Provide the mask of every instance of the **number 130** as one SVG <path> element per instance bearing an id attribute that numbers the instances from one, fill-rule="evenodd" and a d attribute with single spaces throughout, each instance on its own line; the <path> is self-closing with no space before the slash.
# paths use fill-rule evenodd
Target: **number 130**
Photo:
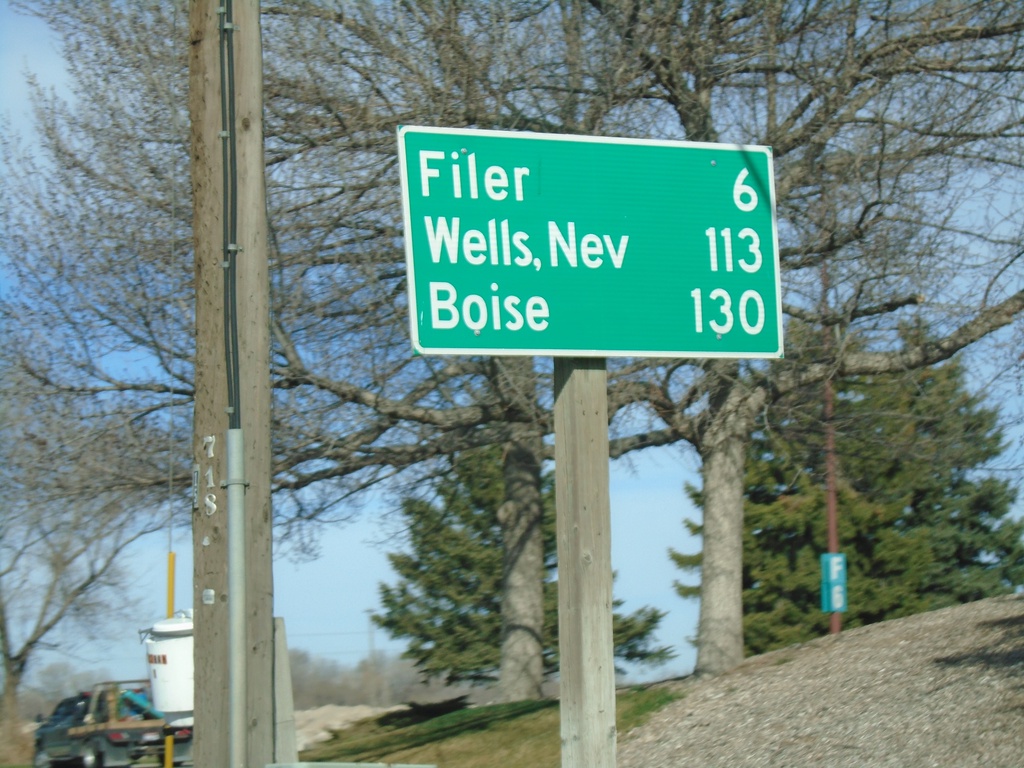
<path id="1" fill-rule="evenodd" d="M 739 302 L 738 319 L 743 330 L 750 335 L 757 335 L 763 330 L 765 321 L 765 309 L 763 299 L 757 291 L 747 290 L 742 293 Z M 711 331 L 721 336 L 731 331 L 734 327 L 737 313 L 734 311 L 732 298 L 726 290 L 718 288 L 710 292 L 708 299 L 716 304 L 719 318 L 708 322 Z M 695 329 L 698 334 L 704 331 L 704 301 L 701 289 L 695 288 L 690 294 L 694 301 Z M 753 308 L 753 320 L 749 319 Z"/>

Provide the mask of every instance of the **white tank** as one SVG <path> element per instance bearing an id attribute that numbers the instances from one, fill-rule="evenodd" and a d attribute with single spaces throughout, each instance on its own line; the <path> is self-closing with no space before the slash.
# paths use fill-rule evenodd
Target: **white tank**
<path id="1" fill-rule="evenodd" d="M 193 631 L 192 613 L 190 609 L 155 623 L 148 631 L 145 642 L 153 702 L 156 708 L 163 712 L 166 725 L 177 726 L 193 725 L 194 696 Z"/>

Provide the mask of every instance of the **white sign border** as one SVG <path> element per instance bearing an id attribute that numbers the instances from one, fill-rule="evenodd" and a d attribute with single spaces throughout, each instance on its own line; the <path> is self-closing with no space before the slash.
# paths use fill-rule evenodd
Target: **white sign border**
<path id="1" fill-rule="evenodd" d="M 410 336 L 415 354 L 423 355 L 591 357 L 730 359 L 784 359 L 783 320 L 781 282 L 781 264 L 776 263 L 775 276 L 776 310 L 778 333 L 776 350 L 772 352 L 653 351 L 593 349 L 587 350 L 569 350 L 547 347 L 528 348 L 425 347 L 420 344 L 416 318 L 415 273 L 412 238 L 404 234 L 411 231 L 411 212 L 405 144 L 406 133 L 425 133 L 444 136 L 481 136 L 493 138 L 583 142 L 603 144 L 702 149 L 764 154 L 773 183 L 769 185 L 773 248 L 778 263 L 779 253 L 773 154 L 770 146 L 666 140 L 501 130 L 400 125 L 397 129 L 398 151 L 403 219 L 403 235 L 405 255 Z"/>

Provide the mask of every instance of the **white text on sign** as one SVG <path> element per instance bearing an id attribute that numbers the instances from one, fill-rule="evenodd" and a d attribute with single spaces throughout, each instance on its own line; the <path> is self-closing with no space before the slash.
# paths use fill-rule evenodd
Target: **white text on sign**
<path id="1" fill-rule="evenodd" d="M 450 188 L 455 199 L 463 198 L 463 160 L 468 181 L 469 199 L 479 199 L 479 184 L 483 182 L 484 191 L 491 200 L 500 201 L 508 197 L 509 175 L 503 167 L 494 165 L 487 167 L 482 176 L 478 176 L 475 152 L 463 155 L 458 152 L 452 152 L 450 167 Z M 431 179 L 441 179 L 441 170 L 437 166 L 445 161 L 445 151 L 420 150 L 419 154 L 422 196 L 429 199 Z M 530 172 L 527 167 L 513 167 L 512 174 L 515 201 L 524 201 L 523 180 Z"/>

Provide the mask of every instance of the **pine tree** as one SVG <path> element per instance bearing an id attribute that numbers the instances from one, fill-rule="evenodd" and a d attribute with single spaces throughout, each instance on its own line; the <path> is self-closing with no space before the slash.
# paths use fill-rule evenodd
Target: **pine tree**
<path id="1" fill-rule="evenodd" d="M 984 475 L 984 467 L 1003 450 L 997 412 L 967 390 L 963 367 L 955 360 L 902 377 L 863 377 L 840 382 L 835 421 L 840 472 L 838 495 L 840 550 L 847 555 L 848 607 L 843 626 L 853 627 L 1009 592 L 1024 581 L 1024 522 L 1008 517 L 1016 493 L 1008 481 Z M 826 500 L 819 392 L 808 391 L 768 412 L 757 434 L 747 466 L 745 496 L 743 590 L 745 647 L 748 653 L 759 653 L 825 634 L 829 617 L 820 611 L 820 553 L 826 551 Z M 682 570 L 699 570 L 700 555 L 671 552 L 670 557 Z M 698 587 L 676 583 L 678 594 L 693 598 Z M 686 520 L 690 533 L 699 533 L 701 526 Z M 691 495 L 699 506 L 700 493 L 690 488 Z"/>
<path id="2" fill-rule="evenodd" d="M 404 498 L 400 509 L 408 536 L 408 550 L 387 555 L 399 579 L 395 585 L 380 584 L 382 612 L 372 618 L 393 637 L 409 639 L 407 654 L 425 677 L 444 677 L 448 683 L 465 682 L 484 685 L 497 679 L 503 628 L 500 609 L 502 568 L 501 535 L 498 516 L 504 493 L 499 448 L 489 448 L 463 452 L 454 457 L 452 472 L 435 485 L 436 499 Z M 627 662 L 653 664 L 665 661 L 674 655 L 668 647 L 654 647 L 652 637 L 665 613 L 646 606 L 628 615 L 613 613 L 615 658 Z M 551 477 L 545 478 L 543 533 L 547 576 L 544 586 L 545 609 L 544 648 L 545 673 L 551 675 L 558 669 L 556 536 Z"/>

